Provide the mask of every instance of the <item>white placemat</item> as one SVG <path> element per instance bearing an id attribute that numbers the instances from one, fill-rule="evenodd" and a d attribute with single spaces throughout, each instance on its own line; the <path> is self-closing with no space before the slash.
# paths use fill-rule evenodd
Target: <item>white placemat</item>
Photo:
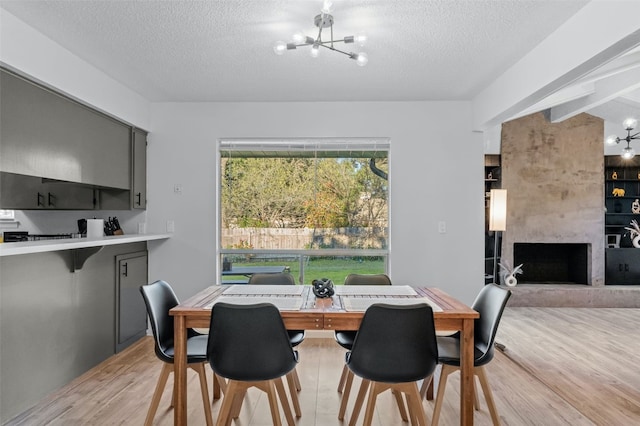
<path id="1" fill-rule="evenodd" d="M 342 285 L 334 287 L 337 295 L 350 296 L 413 296 L 417 295 L 416 291 L 410 286 L 404 285 L 400 286 L 392 285 L 391 286 L 385 285 Z"/>
<path id="2" fill-rule="evenodd" d="M 297 296 L 302 295 L 304 288 L 302 285 L 247 285 L 243 284 L 241 285 L 233 285 L 223 292 L 224 296 L 235 295 L 274 295 Z"/>
<path id="3" fill-rule="evenodd" d="M 210 309 L 215 303 L 222 302 L 234 304 L 246 305 L 262 303 L 271 303 L 276 306 L 280 310 L 300 310 L 303 303 L 303 297 L 264 297 L 242 296 L 230 296 L 222 295 L 216 299 L 213 303 L 206 305 L 205 308 Z"/>
<path id="4" fill-rule="evenodd" d="M 430 299 L 425 297 L 407 298 L 377 298 L 355 297 L 343 297 L 342 300 L 345 310 L 350 311 L 364 311 L 373 304 L 378 303 L 397 305 L 409 305 L 421 303 L 426 303 L 431 306 L 434 312 L 439 312 L 443 309 Z"/>

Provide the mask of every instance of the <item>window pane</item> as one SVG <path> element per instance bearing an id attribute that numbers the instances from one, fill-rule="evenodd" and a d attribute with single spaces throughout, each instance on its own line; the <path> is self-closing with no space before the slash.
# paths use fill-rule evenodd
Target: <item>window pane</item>
<path id="1" fill-rule="evenodd" d="M 220 147 L 220 231 L 221 263 L 225 259 L 237 267 L 253 264 L 283 266 L 303 282 L 305 276 L 321 277 L 314 273 L 313 266 L 318 265 L 339 277 L 361 270 L 365 273 L 385 273 L 388 241 L 388 140 L 325 141 L 311 140 L 307 141 L 222 141 Z M 243 277 L 230 276 L 227 271 L 225 280 L 242 281 Z"/>

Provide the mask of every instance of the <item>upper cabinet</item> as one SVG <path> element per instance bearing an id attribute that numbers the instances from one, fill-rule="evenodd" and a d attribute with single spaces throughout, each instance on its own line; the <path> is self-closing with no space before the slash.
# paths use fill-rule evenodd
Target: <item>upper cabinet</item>
<path id="1" fill-rule="evenodd" d="M 132 142 L 133 168 L 132 173 L 133 177 L 131 194 L 132 198 L 131 204 L 133 209 L 146 209 L 146 164 L 147 142 L 147 133 L 142 130 L 134 128 L 132 134 Z"/>
<path id="2" fill-rule="evenodd" d="M 146 132 L 128 125 L 40 85 L 0 68 L 0 184 L 2 188 L 0 195 L 0 208 L 29 210 L 36 209 L 87 209 L 122 210 L 146 208 Z"/>
<path id="3" fill-rule="evenodd" d="M 131 190 L 131 162 L 130 127 L 107 116 L 4 70 L 0 70 L 0 88 L 2 95 L 0 101 L 0 115 L 2 122 L 0 128 L 0 171 L 90 185 L 127 190 Z"/>

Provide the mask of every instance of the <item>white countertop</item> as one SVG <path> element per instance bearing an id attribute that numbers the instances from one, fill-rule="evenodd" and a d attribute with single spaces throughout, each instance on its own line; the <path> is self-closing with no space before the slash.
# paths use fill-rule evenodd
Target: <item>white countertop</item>
<path id="1" fill-rule="evenodd" d="M 132 243 L 146 241 L 168 239 L 173 234 L 131 234 L 133 235 L 106 236 L 98 239 L 76 238 L 47 240 L 20 242 L 4 243 L 0 244 L 0 257 L 6 256 L 45 252 L 93 247 Z"/>

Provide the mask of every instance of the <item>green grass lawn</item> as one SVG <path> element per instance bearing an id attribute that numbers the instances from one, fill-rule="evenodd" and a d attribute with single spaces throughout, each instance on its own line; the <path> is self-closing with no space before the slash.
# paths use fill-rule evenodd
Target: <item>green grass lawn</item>
<path id="1" fill-rule="evenodd" d="M 365 274 L 372 274 L 385 273 L 383 259 L 370 260 L 366 259 L 362 260 L 355 258 L 313 258 L 304 264 L 304 284 L 310 284 L 314 279 L 325 278 L 329 278 L 336 284 L 343 284 L 344 280 L 348 274 L 352 273 Z M 300 265 L 298 261 L 280 260 L 261 261 L 234 261 L 233 265 L 237 267 L 244 266 L 287 266 L 297 282 L 300 270 Z M 223 280 L 239 280 L 247 277 L 239 276 L 225 276 Z"/>

